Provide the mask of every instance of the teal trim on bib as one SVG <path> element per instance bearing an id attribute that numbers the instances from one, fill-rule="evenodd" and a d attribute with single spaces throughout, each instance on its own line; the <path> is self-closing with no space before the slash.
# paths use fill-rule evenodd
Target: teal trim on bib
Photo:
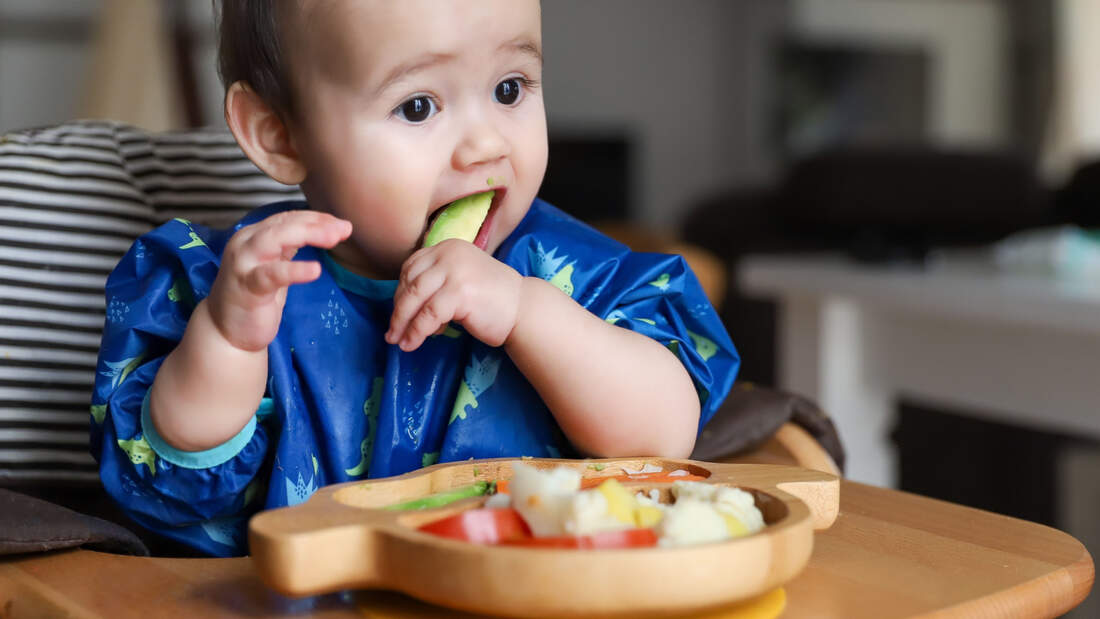
<path id="1" fill-rule="evenodd" d="M 239 433 L 222 444 L 204 451 L 192 452 L 182 451 L 171 446 L 158 434 L 152 421 L 149 404 L 150 392 L 147 392 L 142 404 L 141 421 L 143 435 L 155 453 L 169 463 L 188 469 L 206 469 L 227 462 L 237 455 L 252 438 L 256 428 L 257 416 L 269 414 L 274 409 L 273 401 L 269 398 L 263 398 L 256 413 Z"/>
<path id="2" fill-rule="evenodd" d="M 323 250 L 318 252 L 324 267 L 331 275 L 340 288 L 367 298 L 377 300 L 393 299 L 398 283 L 398 280 L 375 280 L 354 273 L 337 263 L 330 255 L 328 251 Z"/>

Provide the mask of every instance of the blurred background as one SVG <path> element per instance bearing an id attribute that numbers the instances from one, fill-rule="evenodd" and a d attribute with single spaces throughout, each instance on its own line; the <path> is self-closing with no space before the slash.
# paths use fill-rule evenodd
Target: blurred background
<path id="1" fill-rule="evenodd" d="M 1100 247 L 1090 229 L 1099 222 L 1100 140 L 1100 42 L 1087 36 L 1100 26 L 1100 1 L 1080 0 L 553 0 L 544 2 L 545 90 L 551 136 L 551 162 L 542 195 L 585 220 L 626 224 L 641 238 L 688 243 L 714 256 L 721 271 L 720 312 L 744 359 L 742 379 L 802 391 L 833 414 L 849 452 L 850 476 L 1054 525 L 1100 549 L 1100 488 L 1091 481 L 1100 471 L 1100 387 L 1093 378 L 1100 363 Z M 223 124 L 211 8 L 206 0 L 0 0 L 0 132 L 42 126 L 77 118 L 113 118 L 156 131 Z M 976 352 L 928 348 L 938 340 L 970 343 Z M 970 397 L 969 385 L 980 385 L 994 397 Z M 859 399 L 841 394 L 846 378 Z M 886 348 L 904 357 L 886 362 Z M 1008 367 L 995 376 L 986 367 Z"/>

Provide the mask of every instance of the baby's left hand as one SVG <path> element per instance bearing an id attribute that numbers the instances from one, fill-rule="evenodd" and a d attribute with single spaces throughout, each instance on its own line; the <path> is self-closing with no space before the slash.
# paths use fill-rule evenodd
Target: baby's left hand
<path id="1" fill-rule="evenodd" d="M 472 336 L 492 347 L 502 346 L 516 324 L 523 278 L 517 271 L 468 242 L 453 239 L 416 251 L 403 265 L 394 299 L 394 310 L 385 340 L 407 352 L 417 349 L 428 336 L 441 331 L 451 321 L 461 324 Z"/>

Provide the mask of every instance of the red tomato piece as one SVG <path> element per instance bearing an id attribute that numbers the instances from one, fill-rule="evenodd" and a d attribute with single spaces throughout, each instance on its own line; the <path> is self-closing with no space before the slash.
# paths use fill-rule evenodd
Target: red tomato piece
<path id="1" fill-rule="evenodd" d="M 655 546 L 657 542 L 657 536 L 652 528 L 636 528 L 616 531 L 608 531 L 582 536 L 529 537 L 503 541 L 504 544 L 517 546 L 547 548 L 580 549 L 617 549 Z"/>
<path id="2" fill-rule="evenodd" d="M 493 544 L 529 538 L 531 535 L 530 530 L 518 512 L 511 508 L 501 508 L 491 509 L 481 508 L 464 511 L 455 515 L 420 526 L 419 530 L 427 533 L 474 543 Z"/>

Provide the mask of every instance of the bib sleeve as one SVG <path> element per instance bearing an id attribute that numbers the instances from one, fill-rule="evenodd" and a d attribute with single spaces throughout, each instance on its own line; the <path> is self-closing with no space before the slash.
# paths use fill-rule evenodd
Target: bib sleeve
<path id="1" fill-rule="evenodd" d="M 259 487 L 269 447 L 268 427 L 260 420 L 271 408 L 269 399 L 240 433 L 224 444 L 203 452 L 184 452 L 171 448 L 156 432 L 148 413 L 148 394 L 159 367 L 181 338 L 195 305 L 208 294 L 220 264 L 220 254 L 231 231 L 215 232 L 183 220 L 173 220 L 138 239 L 109 277 L 106 286 L 106 321 L 98 360 L 92 405 L 91 449 L 100 466 L 100 476 L 105 488 L 128 515 L 144 527 L 220 556 L 241 554 L 245 548 L 244 525 L 248 515 L 259 508 L 265 494 Z"/>
<path id="2" fill-rule="evenodd" d="M 699 396 L 701 408 L 699 430 L 712 418 L 732 386 L 740 364 L 740 358 L 719 317 L 707 299 L 701 286 L 683 258 L 679 256 L 631 252 L 623 256 L 603 294 L 589 308 L 610 324 L 637 332 L 658 341 L 676 355 L 689 373 Z"/>

